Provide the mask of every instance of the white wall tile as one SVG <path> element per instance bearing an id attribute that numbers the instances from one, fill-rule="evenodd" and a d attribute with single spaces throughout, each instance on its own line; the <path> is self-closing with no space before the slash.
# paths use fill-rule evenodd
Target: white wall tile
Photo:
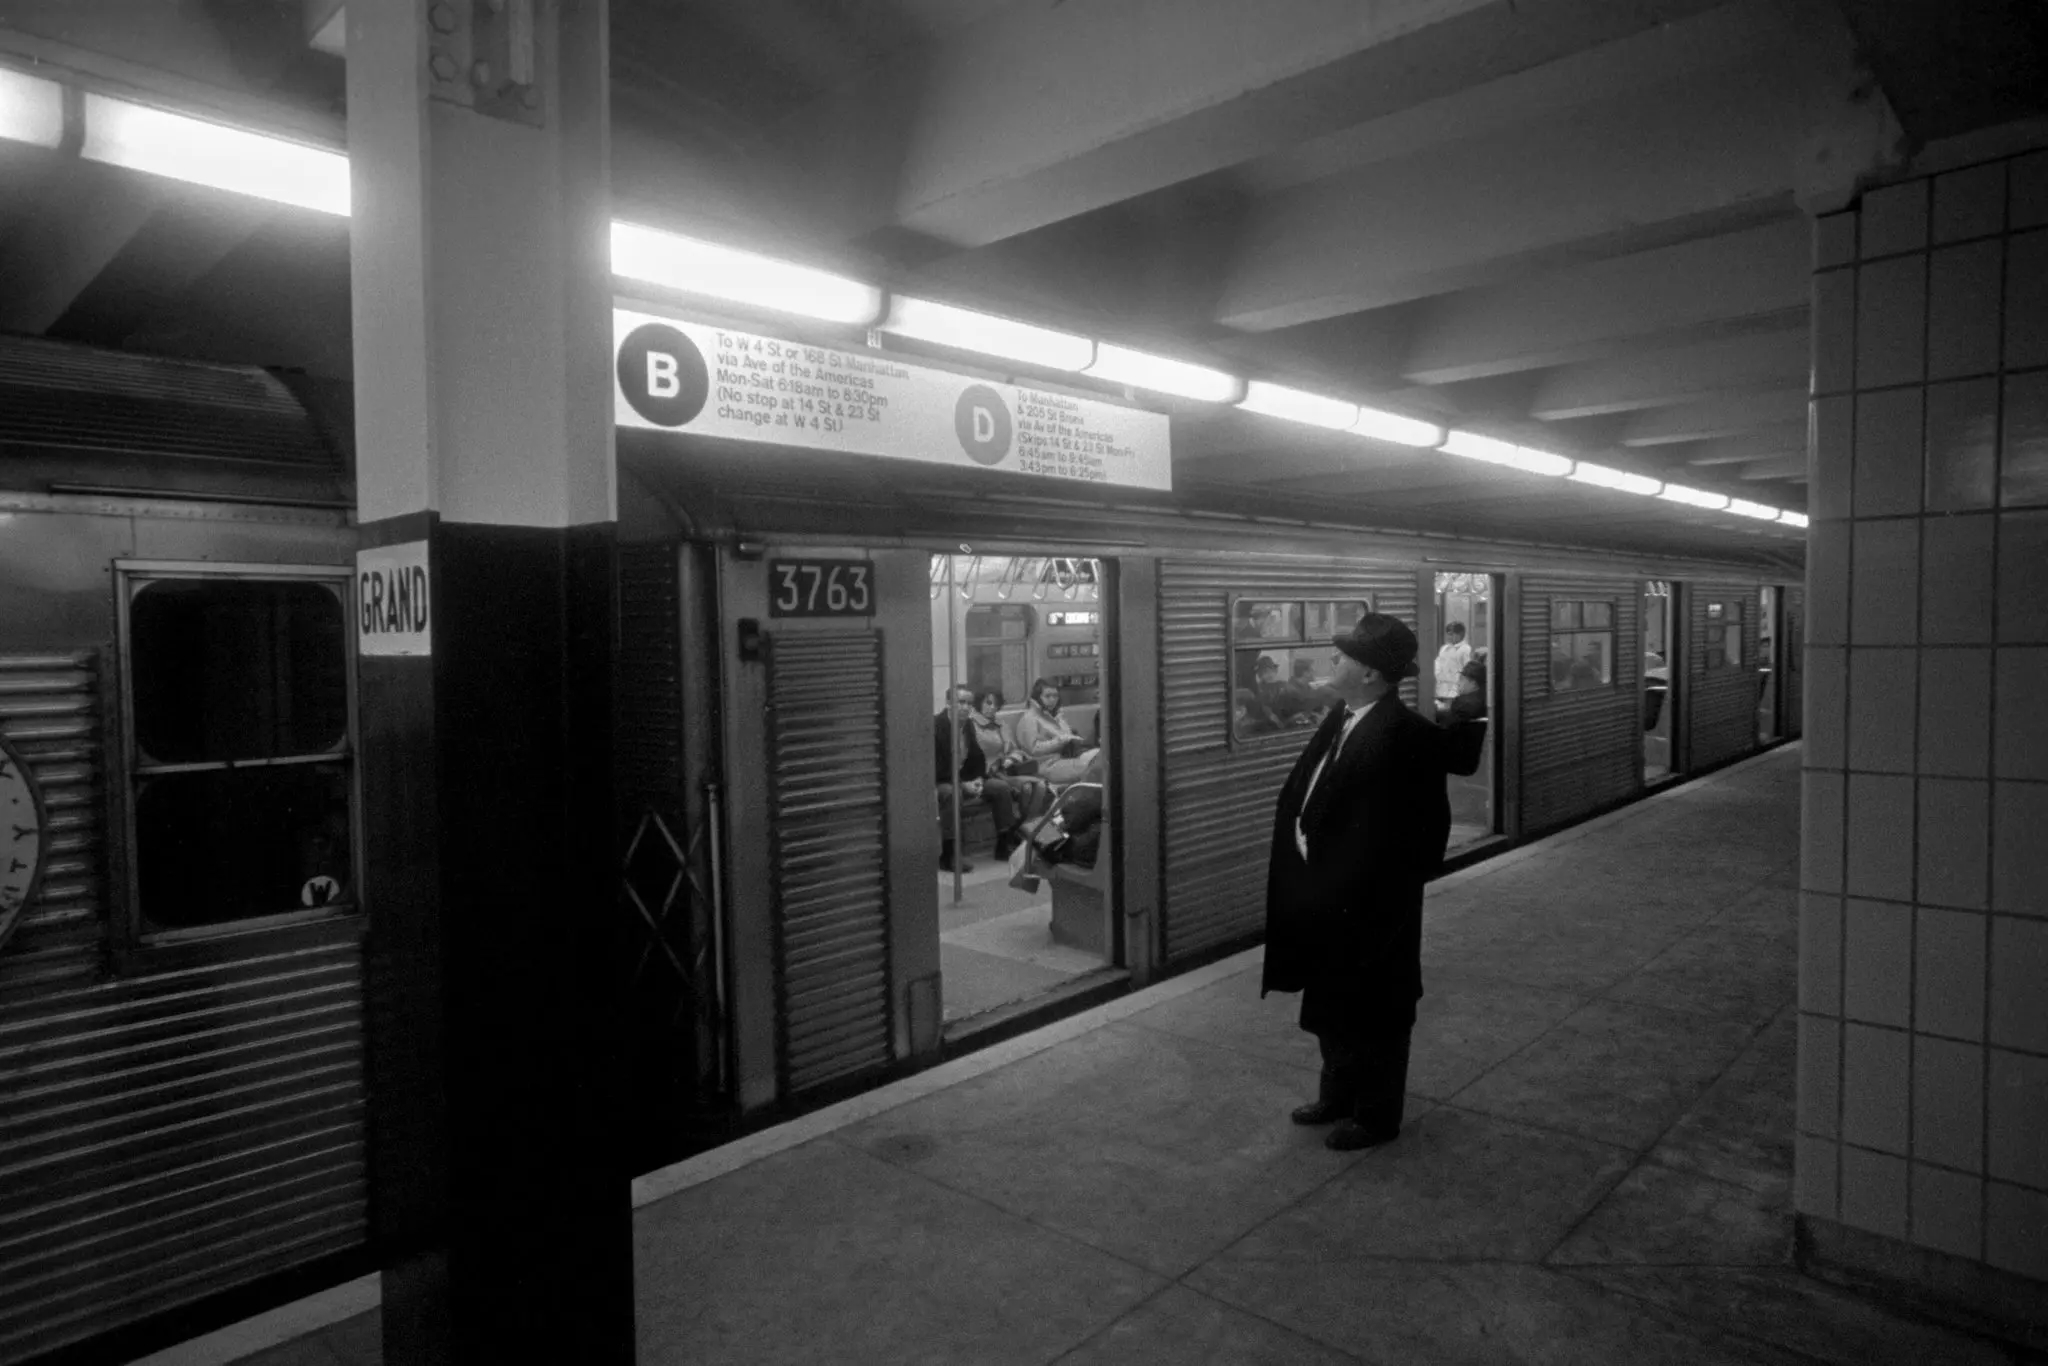
<path id="1" fill-rule="evenodd" d="M 1850 774 L 1845 795 L 1846 837 L 1846 888 L 1850 895 L 1897 901 L 1911 901 L 1913 877 L 1915 795 L 1912 778 L 1881 775 Z"/>
<path id="2" fill-rule="evenodd" d="M 1919 576 L 1919 521 L 1914 519 L 1854 523 L 1851 580 L 1851 620 L 1850 643 L 1858 645 L 1912 645 L 1917 643 Z"/>
<path id="3" fill-rule="evenodd" d="M 1920 510 L 1923 475 L 1923 389 L 1916 387 L 1860 394 L 1855 401 L 1853 490 L 1852 503 L 1854 516 L 1862 517 L 1915 513 Z"/>
<path id="4" fill-rule="evenodd" d="M 1903 1241 L 1906 1235 L 1906 1202 L 1907 1164 L 1904 1159 L 1845 1146 L 1841 1152 L 1841 1223 Z"/>
<path id="5" fill-rule="evenodd" d="M 2000 504 L 2007 509 L 2048 505 L 2048 371 L 2039 370 L 2006 376 L 2003 383 L 2000 467 Z"/>
<path id="6" fill-rule="evenodd" d="M 1909 1024 L 1912 999 L 1912 908 L 1903 905 L 1852 899 L 1845 902 L 1843 925 L 1844 949 L 1843 1013 L 1846 1018 L 1905 1028 Z"/>
<path id="7" fill-rule="evenodd" d="M 1865 258 L 1918 249 L 1926 245 L 1928 234 L 1930 181 L 1924 178 L 1867 192 L 1860 203 L 1860 254 Z"/>
<path id="8" fill-rule="evenodd" d="M 2048 644 L 2048 511 L 2003 512 L 1998 519 L 1998 550 L 1997 623 L 2001 644 Z"/>
<path id="9" fill-rule="evenodd" d="M 2006 164 L 2001 161 L 1936 176 L 1934 180 L 1931 240 L 1938 243 L 1999 233 L 2004 225 L 2006 186 Z"/>
<path id="10" fill-rule="evenodd" d="M 1812 392 L 1817 394 L 1844 393 L 1852 387 L 1855 337 L 1856 272 L 1853 268 L 1816 273 L 1812 285 Z"/>
<path id="11" fill-rule="evenodd" d="M 1984 1029 L 1985 987 L 1985 959 L 1988 930 L 1987 917 L 1977 912 L 1940 910 L 1923 907 L 1917 911 L 1915 967 L 1915 1028 L 1924 1033 L 1934 1033 L 1965 1040 L 1982 1040 Z"/>
<path id="12" fill-rule="evenodd" d="M 1909 1039 L 1902 1031 L 1846 1022 L 1843 1026 L 1843 1064 L 1841 1088 L 1842 1137 L 1845 1143 L 1903 1155 L 1908 1149 Z"/>
<path id="13" fill-rule="evenodd" d="M 1992 654 L 1988 649 L 1946 648 L 1919 651 L 1918 771 L 1924 775 L 1981 778 L 1989 774 L 1990 758 Z"/>
<path id="14" fill-rule="evenodd" d="M 1798 1008 L 1805 1012 L 1833 1015 L 1841 1013 L 1842 900 L 1838 896 L 1802 893 L 1800 911 Z"/>
<path id="15" fill-rule="evenodd" d="M 1913 1065 L 1913 1157 L 1970 1172 L 1981 1172 L 1983 1157 L 1983 1107 L 1985 1076 L 1984 1049 L 1980 1044 L 1958 1042 L 1921 1035 L 1915 1042 Z"/>
<path id="16" fill-rule="evenodd" d="M 2048 832 L 2048 784 L 2005 782 L 1993 785 L 1993 850 L 1992 909 L 2016 913 L 2048 917 Z"/>
<path id="17" fill-rule="evenodd" d="M 1932 384 L 1925 389 L 1926 425 L 1924 446 L 1925 506 L 1928 511 L 1948 512 L 1990 508 L 1996 493 L 2000 390 L 1999 380 L 1987 377 Z"/>
<path id="18" fill-rule="evenodd" d="M 1988 1139 L 1989 1173 L 1993 1178 L 2048 1192 L 2048 1059 L 1994 1048 L 1989 1053 L 1989 1124 Z"/>
<path id="19" fill-rule="evenodd" d="M 1930 264 L 1927 366 L 1930 380 L 1991 373 L 1999 367 L 1999 314 L 2002 243 L 1995 239 L 1934 251 Z"/>
<path id="20" fill-rule="evenodd" d="M 1916 704 L 1922 652 L 1909 648 L 1854 648 L 1849 653 L 1849 707 L 1847 717 L 1847 766 L 1852 769 L 1900 773 L 1915 771 Z"/>
<path id="21" fill-rule="evenodd" d="M 2006 241 L 2005 342 L 2003 366 L 2009 370 L 2048 364 L 2048 229 L 2013 235 Z M 1859 371 L 1858 386 L 1866 384 Z"/>
<path id="22" fill-rule="evenodd" d="M 1839 892 L 1842 888 L 1842 864 L 1844 845 L 1844 803 L 1845 781 L 1841 774 L 1807 770 L 1802 777 L 1802 839 L 1801 886 L 1809 890 L 1824 892 Z"/>
<path id="23" fill-rule="evenodd" d="M 1990 1039 L 1994 1045 L 2048 1054 L 2048 919 L 1996 916 L 1991 923 L 1991 970 Z"/>
<path id="24" fill-rule="evenodd" d="M 1924 377 L 1926 256 L 1917 254 L 1863 265 L 1857 270 L 1856 386 L 1860 390 L 1919 381 Z M 1869 224 L 1867 216 L 1863 225 L 1867 235 Z"/>
<path id="25" fill-rule="evenodd" d="M 1986 1202 L 1986 1259 L 1992 1266 L 2048 1282 L 2048 1194 L 1993 1182 L 1988 1188 Z"/>
<path id="26" fill-rule="evenodd" d="M 1810 1216 L 1832 1220 L 1838 1219 L 1837 1193 L 1839 1164 L 1839 1145 L 1832 1140 L 1800 1135 L 1795 1141 L 1794 1201 L 1798 1211 Z"/>
<path id="27" fill-rule="evenodd" d="M 1814 520 L 1846 518 L 1850 515 L 1854 475 L 1854 425 L 1855 399 L 1847 394 L 1817 398 L 1809 404 L 1809 470 L 1812 481 L 1808 491 L 1808 512 Z M 1993 390 L 1992 401 L 1995 408 L 1997 391 Z M 1986 474 L 1987 484 L 1993 476 Z"/>
<path id="28" fill-rule="evenodd" d="M 1990 583 L 1994 565 L 1993 542 L 1995 519 L 1988 514 L 1922 518 L 1921 640 L 1923 644 L 1989 644 L 1993 638 L 1994 599 L 1984 588 Z"/>
<path id="29" fill-rule="evenodd" d="M 2048 780 L 2048 647 L 2000 648 L 1996 662 L 1996 724 L 1993 750 L 1996 776 L 2003 778 L 2027 778 Z"/>
<path id="30" fill-rule="evenodd" d="M 1798 1111 L 1797 1125 L 1800 1132 L 1832 1139 L 1838 1135 L 1839 1119 L 1841 1023 L 1822 1016 L 1803 1015 L 1799 1018 L 1797 1080 Z"/>
<path id="31" fill-rule="evenodd" d="M 1850 552 L 1854 528 L 1848 522 L 1815 520 L 1810 527 L 1807 544 L 1807 566 L 1808 642 L 1818 645 L 1844 645 L 1848 643 L 1850 587 Z"/>
<path id="32" fill-rule="evenodd" d="M 1844 766 L 1848 652 L 1841 647 L 1809 645 L 1805 650 L 1803 718 L 1804 763 L 1817 768 L 1839 768 Z M 1986 658 L 1986 685 L 1988 694 L 1989 662 Z"/>
<path id="33" fill-rule="evenodd" d="M 1917 1245 L 1961 1257 L 1982 1259 L 1982 1178 L 1915 1164 L 1912 1169 L 1912 1203 L 1910 1240 Z"/>
<path id="34" fill-rule="evenodd" d="M 2008 229 L 2015 230 L 2048 224 L 2048 149 L 2013 159 L 2007 166 L 2010 180 Z"/>

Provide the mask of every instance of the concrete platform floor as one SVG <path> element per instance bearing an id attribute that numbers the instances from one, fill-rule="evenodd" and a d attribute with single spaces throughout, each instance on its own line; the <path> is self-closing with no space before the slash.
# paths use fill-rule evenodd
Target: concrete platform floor
<path id="1" fill-rule="evenodd" d="M 1386 1149 L 1340 1156 L 1285 1116 L 1315 1086 L 1315 1045 L 1294 1027 L 1295 997 L 1259 998 L 1255 950 L 643 1179 L 635 1188 L 640 1360 L 650 1363 L 1689 1363 L 1972 1363 L 2010 1360 L 2000 1347 L 1907 1318 L 1799 1276 L 1788 1264 L 1793 1092 L 1798 752 L 1786 748 L 1450 877 L 1433 888 L 1407 1131 Z M 161 1363 L 238 1360 L 262 1366 L 367 1366 L 378 1361 L 375 1311 L 324 1324 L 305 1306 L 296 1326 L 216 1336 L 213 1356 L 162 1354 Z"/>

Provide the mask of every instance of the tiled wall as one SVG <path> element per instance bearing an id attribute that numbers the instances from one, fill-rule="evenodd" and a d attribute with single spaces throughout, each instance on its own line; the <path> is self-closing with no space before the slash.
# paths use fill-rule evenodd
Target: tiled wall
<path id="1" fill-rule="evenodd" d="M 1801 942 L 1797 1203 L 1801 1212 L 2048 1281 L 2048 150 L 1869 191 L 1856 209 L 1817 220 Z"/>

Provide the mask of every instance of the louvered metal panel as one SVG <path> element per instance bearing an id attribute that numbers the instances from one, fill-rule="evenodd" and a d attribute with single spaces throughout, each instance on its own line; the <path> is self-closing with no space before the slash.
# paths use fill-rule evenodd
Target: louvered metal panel
<path id="1" fill-rule="evenodd" d="M 1416 621 L 1416 570 L 1411 566 L 1346 561 L 1162 560 L 1160 567 L 1160 661 L 1165 954 L 1168 962 L 1254 935 L 1263 928 L 1265 879 L 1275 800 L 1301 746 L 1283 741 L 1233 745 L 1230 736 L 1229 600 L 1235 596 L 1334 598 L 1369 596 L 1378 611 Z M 1413 682 L 1402 693 L 1413 704 Z"/>
<path id="2" fill-rule="evenodd" d="M 106 845 L 99 679 L 96 653 L 85 651 L 65 654 L 0 656 L 0 731 L 26 761 L 43 795 L 48 823 L 44 873 L 37 893 L 26 906 L 0 958 L 0 990 L 20 990 L 30 981 L 88 974 L 97 969 L 104 922 Z"/>
<path id="3" fill-rule="evenodd" d="M 362 1242 L 366 1234 L 361 954 L 354 922 L 203 941 L 162 951 L 162 965 L 130 977 L 20 983 L 8 975 L 0 992 L 0 1209 L 0 1361 L 18 1360 Z"/>
<path id="4" fill-rule="evenodd" d="M 1690 764 L 1695 769 L 1706 769 L 1757 749 L 1757 713 L 1760 683 L 1758 651 L 1760 606 L 1758 587 L 1753 584 L 1708 581 L 1689 584 L 1688 637 L 1691 645 L 1687 695 L 1690 715 Z M 1717 650 L 1710 660 L 1707 645 L 1707 603 L 1717 600 L 1738 603 L 1743 607 L 1741 667 L 1714 667 L 1722 656 Z"/>
<path id="5" fill-rule="evenodd" d="M 823 1083 L 878 1069 L 891 1061 L 881 636 L 871 629 L 822 632 L 784 631 L 771 638 L 768 664 L 771 809 L 781 1061 L 785 1093 L 800 1093 Z"/>
<path id="6" fill-rule="evenodd" d="M 22 337 L 0 337 L 0 443 L 49 449 L 156 455 L 251 464 L 334 467 L 340 463 L 296 397 L 274 376 L 260 369 L 161 358 Z"/>
<path id="7" fill-rule="evenodd" d="M 1641 789 L 1641 662 L 1640 639 L 1641 585 L 1633 579 L 1532 576 L 1523 578 L 1521 619 L 1522 703 L 1520 744 L 1522 836 L 1550 829 L 1632 796 Z M 1550 669 L 1553 600 L 1613 601 L 1615 644 L 1611 687 L 1552 692 Z"/>

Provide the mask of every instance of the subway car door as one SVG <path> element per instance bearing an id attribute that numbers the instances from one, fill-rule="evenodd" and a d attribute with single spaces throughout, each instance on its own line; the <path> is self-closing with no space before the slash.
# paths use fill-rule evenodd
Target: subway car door
<path id="1" fill-rule="evenodd" d="M 928 570 L 925 552 L 770 543 L 718 551 L 725 778 L 725 875 L 734 1063 L 740 1108 L 752 1110 L 777 1099 L 858 1085 L 901 1059 L 936 1048 L 938 1036 L 936 940 L 932 819 Z"/>
<path id="2" fill-rule="evenodd" d="M 1798 739 L 1803 732 L 1804 588 L 1797 585 L 1788 585 L 1781 590 L 1783 599 L 1781 657 L 1784 680 L 1780 696 L 1783 739 Z"/>

